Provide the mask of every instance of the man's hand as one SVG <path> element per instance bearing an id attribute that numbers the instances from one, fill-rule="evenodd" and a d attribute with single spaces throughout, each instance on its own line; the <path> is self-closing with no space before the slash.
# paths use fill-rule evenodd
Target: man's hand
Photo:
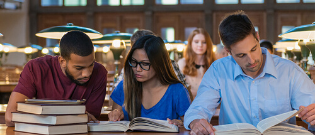
<path id="1" fill-rule="evenodd" d="M 91 114 L 86 111 L 86 112 L 88 116 L 88 122 L 94 121 L 92 122 L 96 123 L 99 123 L 99 121 L 94 117 L 95 116 Z"/>
<path id="2" fill-rule="evenodd" d="M 298 115 L 302 120 L 306 120 L 308 122 L 312 125 L 315 125 L 315 104 L 310 104 L 310 105 L 306 107 L 302 106 L 299 107 L 299 109 L 303 109 Z"/>
<path id="3" fill-rule="evenodd" d="M 124 118 L 124 114 L 122 110 L 116 109 L 112 111 L 108 114 L 109 120 L 110 121 L 115 121 L 113 122 L 118 121 L 119 121 Z"/>
<path id="4" fill-rule="evenodd" d="M 173 124 L 179 127 L 183 127 L 183 123 L 182 120 L 176 119 L 170 120 L 168 117 L 167 120 L 169 124 Z"/>
<path id="5" fill-rule="evenodd" d="M 207 120 L 203 119 L 197 119 L 193 121 L 192 121 L 189 126 L 191 129 L 190 134 L 193 135 L 215 135 L 215 133 L 214 133 L 216 130 Z"/>

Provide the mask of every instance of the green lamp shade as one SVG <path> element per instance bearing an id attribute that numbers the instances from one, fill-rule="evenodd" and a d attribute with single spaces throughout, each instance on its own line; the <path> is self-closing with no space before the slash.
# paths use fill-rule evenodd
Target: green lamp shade
<path id="1" fill-rule="evenodd" d="M 114 39 L 115 40 L 121 40 L 125 42 L 130 42 L 130 37 L 131 39 L 132 34 L 128 33 L 120 33 L 119 31 L 115 31 L 115 33 L 107 34 L 106 34 L 101 38 L 95 39 L 91 41 L 95 44 L 101 44 L 112 43 Z"/>
<path id="2" fill-rule="evenodd" d="M 301 49 L 302 57 L 305 58 L 309 57 L 310 51 L 306 46 L 306 43 L 304 42 L 299 42 L 298 45 L 299 45 Z"/>
<path id="3" fill-rule="evenodd" d="M 294 48 L 296 44 L 297 41 L 298 43 L 298 40 L 288 39 L 283 39 L 285 40 L 280 40 L 277 42 L 276 43 L 274 47 L 277 48 L 285 48 L 286 49 L 288 47 L 293 47 Z"/>
<path id="4" fill-rule="evenodd" d="M 286 50 L 285 53 L 289 55 L 288 56 L 289 58 L 293 58 L 293 52 L 292 54 L 291 50 Z"/>
<path id="5" fill-rule="evenodd" d="M 52 27 L 42 30 L 34 35 L 45 38 L 56 39 L 61 39 L 65 33 L 74 30 L 81 31 L 88 35 L 91 39 L 95 39 L 100 38 L 103 36 L 100 32 L 97 31 L 89 28 L 79 26 L 75 26 L 71 23 L 66 24 L 68 25 L 62 26 L 56 26 Z"/>
<path id="6" fill-rule="evenodd" d="M 296 49 L 292 50 L 292 52 L 294 55 L 295 57 L 296 55 L 296 60 L 298 61 L 302 60 L 302 55 L 301 50 L 294 50 Z"/>
<path id="7" fill-rule="evenodd" d="M 124 48 L 118 48 L 112 47 L 109 49 L 113 52 L 114 58 L 114 60 L 120 60 L 120 57 L 121 53 L 126 49 Z"/>
<path id="8" fill-rule="evenodd" d="M 315 60 L 315 42 L 308 42 L 306 45 L 307 48 L 311 50 L 309 51 L 311 51 L 313 60 Z"/>
<path id="9" fill-rule="evenodd" d="M 313 24 L 304 25 L 293 28 L 284 33 L 279 35 L 280 38 L 297 39 L 315 39 L 315 22 L 311 23 Z"/>

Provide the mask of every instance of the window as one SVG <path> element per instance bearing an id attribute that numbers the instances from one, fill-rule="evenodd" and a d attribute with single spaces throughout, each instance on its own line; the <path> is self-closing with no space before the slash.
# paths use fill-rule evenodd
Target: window
<path id="1" fill-rule="evenodd" d="M 41 0 L 41 6 L 62 6 L 63 4 L 63 0 Z"/>
<path id="2" fill-rule="evenodd" d="M 198 28 L 196 27 L 185 27 L 185 40 L 188 40 L 188 38 L 191 32 L 194 32 L 192 31 Z"/>
<path id="3" fill-rule="evenodd" d="M 175 31 L 173 27 L 163 27 L 165 28 L 161 28 L 161 35 L 162 39 L 166 40 L 170 42 L 173 42 L 175 39 Z"/>
<path id="4" fill-rule="evenodd" d="M 315 3 L 315 0 L 303 0 L 303 3 Z"/>
<path id="5" fill-rule="evenodd" d="M 144 5 L 144 0 L 97 0 L 97 5 L 100 6 L 104 5 L 109 6 L 118 6 L 122 5 L 123 6 L 138 5 Z"/>
<path id="6" fill-rule="evenodd" d="M 180 0 L 180 4 L 203 4 L 203 0 Z"/>
<path id="7" fill-rule="evenodd" d="M 178 4 L 178 0 L 156 0 L 156 4 L 161 5 L 177 5 Z"/>
<path id="8" fill-rule="evenodd" d="M 282 26 L 281 33 L 284 33 L 293 28 L 295 28 L 295 26 Z M 281 39 L 286 39 L 284 38 L 283 38 Z"/>
<path id="9" fill-rule="evenodd" d="M 277 3 L 300 3 L 300 0 L 276 0 Z"/>
<path id="10" fill-rule="evenodd" d="M 122 0 L 122 4 L 123 6 L 136 5 L 144 5 L 144 0 Z"/>
<path id="11" fill-rule="evenodd" d="M 138 29 L 139 28 L 127 28 L 126 31 L 126 33 L 131 33 L 131 34 L 135 33 Z"/>
<path id="12" fill-rule="evenodd" d="M 258 26 L 254 26 L 255 31 L 259 33 L 259 29 Z"/>
<path id="13" fill-rule="evenodd" d="M 41 6 L 45 6 L 43 7 L 48 6 L 86 6 L 87 4 L 87 0 L 41 0 Z"/>
<path id="14" fill-rule="evenodd" d="M 64 6 L 86 6 L 87 4 L 87 0 L 64 0 Z"/>
<path id="15" fill-rule="evenodd" d="M 238 4 L 238 0 L 215 0 L 215 3 L 218 4 Z"/>
<path id="16" fill-rule="evenodd" d="M 244 4 L 260 4 L 264 3 L 264 0 L 241 0 L 241 3 Z"/>
<path id="17" fill-rule="evenodd" d="M 116 32 L 115 31 L 115 29 L 113 28 L 104 28 L 103 30 L 103 34 L 108 34 Z"/>

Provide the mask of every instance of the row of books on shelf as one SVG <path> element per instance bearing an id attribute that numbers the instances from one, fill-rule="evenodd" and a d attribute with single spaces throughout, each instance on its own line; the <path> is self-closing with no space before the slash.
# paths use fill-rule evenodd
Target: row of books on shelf
<path id="1" fill-rule="evenodd" d="M 101 121 L 98 123 L 88 123 L 88 117 L 85 106 L 79 101 L 67 102 L 69 101 L 62 102 L 58 100 L 49 102 L 45 100 L 41 101 L 32 100 L 32 102 L 21 102 L 17 103 L 17 112 L 12 112 L 12 121 L 15 122 L 15 131 L 26 132 L 30 133 L 43 134 L 67 134 L 84 133 L 96 131 L 121 131 L 123 132 L 136 130 L 139 131 L 171 132 L 177 132 L 179 131 L 177 126 L 170 124 L 166 121 L 162 120 L 156 120 L 147 118 L 139 117 L 132 120 L 131 122 L 127 121 L 112 122 L 108 121 Z"/>
<path id="2" fill-rule="evenodd" d="M 67 134 L 84 133 L 96 131 L 120 131 L 124 132 L 129 131 L 143 131 L 166 132 L 179 132 L 178 127 L 169 123 L 164 120 L 158 120 L 140 117 L 135 118 L 131 121 L 120 121 L 116 122 L 104 121 L 100 121 L 100 123 L 88 123 L 88 115 L 84 112 L 86 112 L 85 104 L 84 106 L 81 101 L 57 101 L 55 102 L 51 101 L 47 102 L 47 100 L 38 102 L 35 99 L 34 102 L 23 102 L 17 103 L 17 112 L 12 112 L 12 121 L 15 122 L 15 131 L 34 133 L 39 134 Z M 263 134 L 266 135 L 278 135 L 282 134 L 289 135 L 313 135 L 311 133 L 302 127 L 286 123 L 283 122 L 297 115 L 300 111 L 295 110 L 289 112 L 270 117 L 263 120 L 258 123 L 257 127 L 247 123 L 239 123 L 214 126 L 216 135 L 226 135 L 230 134 L 237 135 L 259 135 Z"/>

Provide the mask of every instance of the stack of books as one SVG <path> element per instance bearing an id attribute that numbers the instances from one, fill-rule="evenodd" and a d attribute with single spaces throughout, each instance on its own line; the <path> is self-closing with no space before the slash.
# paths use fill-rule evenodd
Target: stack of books
<path id="1" fill-rule="evenodd" d="M 88 132 L 87 124 L 88 120 L 88 116 L 85 112 L 86 110 L 85 106 L 79 102 L 66 102 L 69 100 L 60 100 L 55 102 L 44 100 L 40 102 L 17 102 L 17 112 L 12 112 L 12 121 L 15 122 L 15 131 L 26 132 L 30 133 L 43 134 L 67 134 L 84 133 Z"/>

